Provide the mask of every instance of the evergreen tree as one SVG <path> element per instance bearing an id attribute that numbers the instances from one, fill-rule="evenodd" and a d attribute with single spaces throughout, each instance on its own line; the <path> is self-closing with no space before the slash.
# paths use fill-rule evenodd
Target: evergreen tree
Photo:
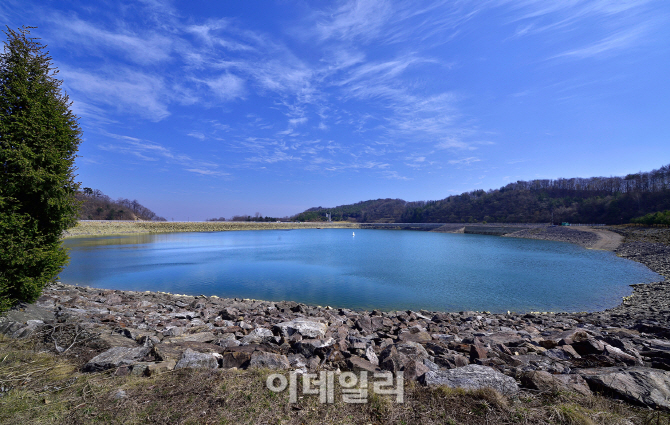
<path id="1" fill-rule="evenodd" d="M 24 27 L 17 31 L 7 28 L 4 50 L 0 55 L 0 312 L 19 301 L 33 302 L 40 294 L 45 285 L 54 280 L 69 259 L 60 242 L 63 231 L 75 224 L 77 206 L 75 195 L 79 185 L 74 179 L 74 163 L 81 136 L 77 118 L 70 110 L 71 103 L 61 88 L 62 81 L 56 78 L 58 71 L 51 63 L 51 58 L 43 45 L 29 35 L 31 27 Z"/>

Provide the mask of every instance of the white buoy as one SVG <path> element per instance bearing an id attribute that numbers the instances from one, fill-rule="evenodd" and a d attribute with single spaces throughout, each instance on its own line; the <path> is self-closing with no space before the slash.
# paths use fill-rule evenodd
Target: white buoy
<path id="1" fill-rule="evenodd" d="M 352 236 L 355 236 L 355 232 L 352 232 Z"/>

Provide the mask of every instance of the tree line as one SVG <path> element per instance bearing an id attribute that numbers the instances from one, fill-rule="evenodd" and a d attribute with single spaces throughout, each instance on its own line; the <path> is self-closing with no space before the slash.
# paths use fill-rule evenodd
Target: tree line
<path id="1" fill-rule="evenodd" d="M 276 217 L 264 216 L 259 212 L 255 212 L 254 216 L 248 215 L 235 215 L 228 221 L 241 222 L 270 222 L 285 221 L 289 221 L 292 219 L 288 216 L 282 217 Z M 206 221 L 216 222 L 217 221 L 226 221 L 226 217 L 215 218 L 207 219 Z"/>
<path id="2" fill-rule="evenodd" d="M 76 193 L 76 199 L 80 202 L 78 218 L 84 220 L 131 220 L 160 221 L 166 221 L 166 219 L 157 215 L 156 213 L 141 204 L 136 200 L 131 200 L 124 198 L 113 200 L 98 189 L 93 189 L 86 187 L 81 191 Z"/>
<path id="3" fill-rule="evenodd" d="M 507 222 L 524 223 L 572 222 L 614 224 L 627 223 L 638 217 L 670 209 L 670 166 L 664 166 L 656 170 L 632 174 L 622 177 L 567 178 L 518 181 L 497 189 L 472 191 L 448 197 L 442 200 L 407 202 L 400 199 L 378 199 L 330 208 L 311 208 L 293 218 L 302 221 L 325 221 L 327 214 L 332 214 L 333 220 L 345 220 L 359 222 L 386 222 L 503 223 Z"/>

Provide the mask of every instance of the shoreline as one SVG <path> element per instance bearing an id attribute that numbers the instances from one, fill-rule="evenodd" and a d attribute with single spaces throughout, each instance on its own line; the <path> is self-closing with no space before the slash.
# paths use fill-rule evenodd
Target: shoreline
<path id="1" fill-rule="evenodd" d="M 316 222 L 298 223 L 291 222 L 273 223 L 237 222 L 133 222 L 111 221 L 81 221 L 65 238 L 123 236 L 138 234 L 152 234 L 184 232 L 208 232 L 250 230 L 281 230 L 343 228 L 351 229 L 410 230 L 446 233 L 465 233 L 572 243 L 588 249 L 603 250 L 614 252 L 617 256 L 637 262 L 663 277 L 663 281 L 628 285 L 633 288 L 632 294 L 623 298 L 625 302 L 603 311 L 619 310 L 624 306 L 644 311 L 648 305 L 644 288 L 649 285 L 663 288 L 661 301 L 670 300 L 670 286 L 666 290 L 664 284 L 670 277 L 670 264 L 661 265 L 657 256 L 657 251 L 670 255 L 670 251 L 665 252 L 662 248 L 663 244 L 670 246 L 670 229 L 665 238 L 655 237 L 653 246 L 648 245 L 639 253 L 639 242 L 632 250 L 622 246 L 631 243 L 623 241 L 631 238 L 638 242 L 646 240 L 644 228 L 623 226 L 585 227 L 552 226 L 541 224 L 507 225 L 498 223 L 469 225 L 458 223 L 443 224 L 385 223 Z M 665 234 L 663 230 L 650 228 L 652 233 Z M 595 311 L 580 313 L 595 314 L 600 312 Z M 577 314 L 574 312 L 559 312 L 563 314 Z"/>

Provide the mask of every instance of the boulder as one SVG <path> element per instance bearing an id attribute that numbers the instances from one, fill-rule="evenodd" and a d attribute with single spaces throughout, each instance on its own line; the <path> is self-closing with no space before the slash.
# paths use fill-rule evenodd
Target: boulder
<path id="1" fill-rule="evenodd" d="M 670 372 L 642 367 L 635 367 L 627 369 L 614 368 L 586 369 L 579 372 L 588 383 L 592 390 L 615 396 L 633 403 L 652 408 L 670 409 Z"/>
<path id="2" fill-rule="evenodd" d="M 273 333 L 269 329 L 263 328 L 254 328 L 250 333 L 243 337 L 240 341 L 241 345 L 258 344 L 271 341 L 274 337 Z"/>
<path id="3" fill-rule="evenodd" d="M 219 312 L 219 316 L 224 320 L 236 321 L 240 314 L 238 310 L 234 308 L 228 307 Z"/>
<path id="4" fill-rule="evenodd" d="M 240 369 L 245 368 L 248 366 L 251 359 L 251 353 L 238 351 L 233 351 L 229 352 L 226 352 L 222 354 L 221 364 L 222 368 L 228 369 L 232 368 L 236 368 Z"/>
<path id="5" fill-rule="evenodd" d="M 611 358 L 617 362 L 621 362 L 631 366 L 636 366 L 634 365 L 642 366 L 643 362 L 639 359 L 629 354 L 618 348 L 608 344 L 604 344 L 604 350 L 603 354 Z"/>
<path id="6" fill-rule="evenodd" d="M 150 376 L 170 371 L 174 369 L 177 363 L 173 360 L 168 361 L 158 362 L 149 364 L 146 371 L 145 370 L 145 375 Z"/>
<path id="7" fill-rule="evenodd" d="M 428 332 L 422 331 L 416 332 L 409 331 L 405 332 L 401 332 L 398 336 L 401 341 L 408 342 L 416 342 L 414 343 L 423 342 L 427 342 L 432 340 L 431 336 Z"/>
<path id="8" fill-rule="evenodd" d="M 475 390 L 489 387 L 505 395 L 513 395 L 519 392 L 519 387 L 515 380 L 487 366 L 475 365 L 469 365 L 459 368 L 440 371 L 428 371 L 423 376 L 422 382 L 428 386 L 447 386 L 451 388 L 462 388 L 468 390 Z"/>
<path id="9" fill-rule="evenodd" d="M 153 353 L 157 360 L 164 361 L 174 360 L 175 362 L 179 361 L 183 353 L 188 349 L 202 353 L 220 353 L 225 350 L 221 347 L 216 345 L 205 343 L 189 341 L 169 344 L 158 344 L 153 347 Z"/>
<path id="10" fill-rule="evenodd" d="M 297 318 L 291 321 L 279 323 L 274 326 L 274 330 L 279 334 L 287 338 L 296 333 L 306 338 L 319 339 L 324 337 L 328 328 L 327 324 L 315 321 L 308 320 L 301 318 Z"/>
<path id="11" fill-rule="evenodd" d="M 174 369 L 188 368 L 194 368 L 215 369 L 219 367 L 218 359 L 215 356 L 216 353 L 201 353 L 187 348 L 183 353 L 176 365 Z"/>
<path id="12" fill-rule="evenodd" d="M 379 367 L 364 359 L 358 356 L 353 355 L 347 359 L 347 364 L 352 370 L 357 371 L 363 370 L 372 373 L 376 372 L 380 372 Z"/>
<path id="13" fill-rule="evenodd" d="M 473 363 L 480 359 L 486 359 L 488 356 L 488 349 L 482 344 L 477 342 L 474 344 L 470 345 L 470 361 Z"/>
<path id="14" fill-rule="evenodd" d="M 265 352 L 255 351 L 257 352 L 252 353 L 250 362 L 249 366 L 257 368 L 267 368 L 277 370 L 285 370 L 290 368 L 290 363 L 288 359 L 285 355 Z"/>
<path id="15" fill-rule="evenodd" d="M 289 361 L 291 367 L 296 369 L 300 369 L 304 371 L 307 367 L 308 366 L 308 362 L 306 358 L 301 354 L 289 354 L 287 357 Z"/>
<path id="16" fill-rule="evenodd" d="M 419 380 L 425 373 L 430 371 L 430 368 L 421 361 L 414 360 L 410 360 L 404 367 L 403 372 L 404 379 L 413 381 L 415 380 Z"/>
<path id="17" fill-rule="evenodd" d="M 126 347 L 114 347 L 96 356 L 87 363 L 84 367 L 84 371 L 89 372 L 94 372 L 101 371 L 126 365 L 132 365 L 142 360 L 151 350 L 149 347 L 136 347 L 132 348 Z"/>
<path id="18" fill-rule="evenodd" d="M 372 347 L 373 346 L 368 346 L 365 353 L 365 358 L 372 364 L 378 366 L 379 364 L 379 360 L 375 352 Z"/>
<path id="19" fill-rule="evenodd" d="M 308 358 L 316 355 L 324 353 L 328 347 L 332 346 L 336 341 L 332 338 L 325 339 L 304 339 L 297 342 L 292 345 L 296 353 L 301 354 Z"/>
<path id="20" fill-rule="evenodd" d="M 192 342 L 197 342 L 208 343 L 216 340 L 218 338 L 211 332 L 198 332 L 200 333 L 188 334 L 170 338 L 164 338 L 162 342 L 165 343 L 169 343 Z"/>
<path id="21" fill-rule="evenodd" d="M 581 356 L 592 354 L 601 354 L 604 350 L 605 346 L 604 343 L 593 338 L 580 339 L 582 340 L 575 341 L 571 344 L 575 351 Z"/>
<path id="22" fill-rule="evenodd" d="M 224 348 L 225 349 L 233 347 L 241 346 L 241 342 L 235 339 L 219 339 L 215 344 Z"/>
<path id="23" fill-rule="evenodd" d="M 535 371 L 526 371 L 521 373 L 520 380 L 524 387 L 544 392 L 563 391 L 577 392 L 583 395 L 590 395 L 591 392 L 585 380 L 579 375 L 574 374 L 570 375 L 554 375 L 545 371 L 537 370 Z"/>
<path id="24" fill-rule="evenodd" d="M 170 326 L 165 328 L 165 330 L 161 333 L 166 337 L 174 337 L 181 336 L 186 331 L 185 327 Z"/>

